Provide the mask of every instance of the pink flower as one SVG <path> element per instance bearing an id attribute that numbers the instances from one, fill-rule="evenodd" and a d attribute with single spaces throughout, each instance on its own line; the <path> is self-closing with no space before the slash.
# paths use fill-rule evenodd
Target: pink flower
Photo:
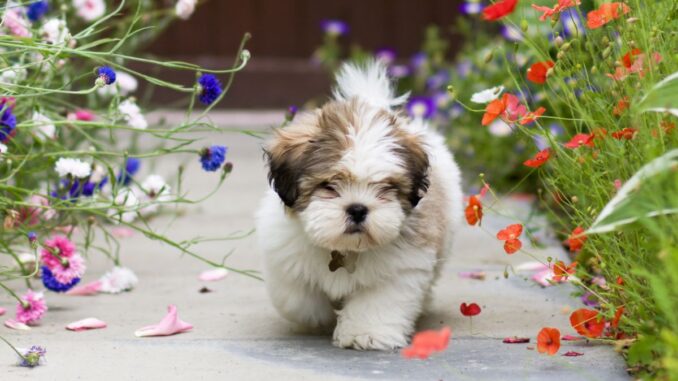
<path id="1" fill-rule="evenodd" d="M 59 283 L 66 284 L 70 283 L 73 279 L 82 277 L 86 269 L 83 258 L 78 254 L 76 253 L 66 260 L 65 264 L 58 262 L 52 267 L 47 266 Z"/>
<path id="2" fill-rule="evenodd" d="M 30 31 L 28 27 L 29 25 L 28 21 L 24 18 L 19 9 L 21 8 L 18 8 L 6 10 L 2 18 L 2 22 L 12 35 L 19 37 L 31 37 Z"/>
<path id="3" fill-rule="evenodd" d="M 75 246 L 67 237 L 58 235 L 51 238 L 53 239 L 46 240 L 43 245 L 43 249 L 41 251 L 41 260 L 49 269 L 55 268 L 59 265 L 61 265 L 61 258 L 67 259 L 71 257 L 75 254 Z M 57 256 L 52 253 L 56 251 Z"/>
<path id="4" fill-rule="evenodd" d="M 27 324 L 31 324 L 35 323 L 41 319 L 47 310 L 48 308 L 45 302 L 43 293 L 38 293 L 28 290 L 25 295 L 21 298 L 22 302 L 17 303 L 16 320 L 21 323 Z"/>
<path id="5" fill-rule="evenodd" d="M 168 314 L 157 324 L 144 327 L 135 331 L 135 336 L 139 337 L 154 336 L 166 336 L 185 332 L 192 329 L 194 326 L 183 321 L 178 318 L 176 306 L 172 305 L 168 305 Z"/>

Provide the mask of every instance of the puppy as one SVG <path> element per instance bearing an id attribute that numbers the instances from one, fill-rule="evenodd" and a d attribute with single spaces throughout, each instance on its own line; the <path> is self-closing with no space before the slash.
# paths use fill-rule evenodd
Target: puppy
<path id="1" fill-rule="evenodd" d="M 406 345 L 431 291 L 432 286 L 451 247 L 452 235 L 461 220 L 462 200 L 459 170 L 441 136 L 432 130 L 421 120 L 410 120 L 394 108 L 405 102 L 408 95 L 396 97 L 383 65 L 373 62 L 363 66 L 345 65 L 339 72 L 333 98 L 320 109 L 298 115 L 290 125 L 277 130 L 264 149 L 270 171 L 268 175 L 272 188 L 266 195 L 257 214 L 258 239 L 265 263 L 264 272 L 267 288 L 274 305 L 282 316 L 295 323 L 310 328 L 334 328 L 333 339 L 334 346 L 364 350 L 391 350 Z"/>

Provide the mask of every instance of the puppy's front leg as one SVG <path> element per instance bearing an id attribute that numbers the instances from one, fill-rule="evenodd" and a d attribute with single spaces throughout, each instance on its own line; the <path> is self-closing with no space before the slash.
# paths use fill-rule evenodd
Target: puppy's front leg
<path id="1" fill-rule="evenodd" d="M 421 312 L 425 294 L 432 277 L 432 272 L 423 270 L 410 270 L 387 282 L 367 289 L 361 290 L 354 294 L 346 301 L 342 310 L 338 312 L 338 320 L 333 337 L 333 344 L 338 347 L 365 350 L 390 350 L 407 345 L 408 337 L 412 334 L 416 320 Z"/>
<path id="2" fill-rule="evenodd" d="M 267 286 L 269 294 L 274 305 L 281 315 L 304 328 L 317 329 L 321 329 L 331 327 L 335 321 L 335 314 L 330 302 L 326 295 L 320 291 L 298 280 L 290 279 L 280 272 L 269 271 L 267 275 Z"/>

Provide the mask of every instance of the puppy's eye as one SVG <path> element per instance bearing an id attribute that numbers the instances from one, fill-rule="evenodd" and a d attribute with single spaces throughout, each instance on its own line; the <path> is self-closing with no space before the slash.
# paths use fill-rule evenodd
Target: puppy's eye
<path id="1" fill-rule="evenodd" d="M 390 195 L 394 194 L 398 190 L 397 186 L 391 184 L 387 184 L 380 187 L 378 193 L 378 197 L 381 199 L 388 199 Z"/>
<path id="2" fill-rule="evenodd" d="M 326 198 L 334 198 L 339 196 L 339 194 L 334 185 L 330 184 L 331 183 L 324 182 L 319 185 L 318 188 L 321 197 Z"/>

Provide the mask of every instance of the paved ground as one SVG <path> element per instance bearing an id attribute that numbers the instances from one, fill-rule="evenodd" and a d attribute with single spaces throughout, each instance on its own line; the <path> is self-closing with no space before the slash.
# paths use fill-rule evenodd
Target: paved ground
<path id="1" fill-rule="evenodd" d="M 0 379 L 91 380 L 217 379 L 232 380 L 340 380 L 373 379 L 444 380 L 628 380 L 622 359 L 608 346 L 566 342 L 560 352 L 574 350 L 585 353 L 580 357 L 547 357 L 527 348 L 534 344 L 508 345 L 501 342 L 504 337 L 514 335 L 532 337 L 532 342 L 542 326 L 559 327 L 564 334 L 573 333 L 567 320 L 569 310 L 579 307 L 579 301 L 569 296 L 571 289 L 564 285 L 542 289 L 520 274 L 504 279 L 503 274 L 507 266 L 533 260 L 524 255 L 507 256 L 492 235 L 477 228 L 461 231 L 454 255 L 437 287 L 434 311 L 421 320 L 421 329 L 452 326 L 453 338 L 447 351 L 426 361 L 405 360 L 395 353 L 361 352 L 333 348 L 328 337 L 306 336 L 294 333 L 268 302 L 263 283 L 232 273 L 222 281 L 204 284 L 197 280 L 198 273 L 207 267 L 192 258 L 179 256 L 176 250 L 139 236 L 122 241 L 123 264 L 136 270 L 141 282 L 134 291 L 126 294 L 81 297 L 47 294 L 50 310 L 40 326 L 28 332 L 13 331 L 0 326 L 0 334 L 19 346 L 44 345 L 48 350 L 48 364 L 31 370 L 14 366 L 14 355 L 6 348 L 0 348 Z M 155 225 L 176 240 L 196 236 L 223 236 L 235 231 L 249 231 L 253 225 L 253 212 L 267 185 L 258 140 L 246 135 L 222 134 L 211 139 L 230 146 L 229 159 L 236 165 L 233 174 L 217 194 L 202 205 L 186 209 L 183 217 L 170 224 L 168 219 L 160 219 Z M 227 264 L 240 268 L 261 268 L 253 236 L 238 241 L 202 243 L 196 250 L 206 257 L 217 260 L 233 249 Z M 133 332 L 139 327 L 157 322 L 165 313 L 167 304 L 177 304 L 181 318 L 195 325 L 193 332 L 162 338 L 135 338 Z M 280 113 L 213 114 L 221 125 L 257 125 L 260 131 L 276 123 L 282 118 Z M 195 196 L 202 194 L 217 178 L 200 170 L 192 157 L 187 165 L 187 185 Z M 77 333 L 64 330 L 66 324 L 87 317 L 96 317 L 110 323 L 107 329 Z M 479 302 L 484 311 L 474 318 L 472 333 L 469 320 L 459 314 L 460 302 Z M 91 259 L 85 281 L 96 279 L 110 266 L 98 256 Z M 484 229 L 493 232 L 514 220 L 505 216 L 489 215 L 484 222 Z M 513 200 L 498 207 L 502 214 L 526 213 L 526 204 Z M 537 257 L 564 258 L 563 252 L 552 244 L 547 250 L 531 249 Z M 484 281 L 459 277 L 458 272 L 483 270 L 488 275 Z M 162 162 L 155 171 L 167 174 L 176 169 L 178 160 Z M 13 310 L 10 300 L 2 294 L 0 305 Z M 197 292 L 205 285 L 214 291 L 210 293 Z"/>

